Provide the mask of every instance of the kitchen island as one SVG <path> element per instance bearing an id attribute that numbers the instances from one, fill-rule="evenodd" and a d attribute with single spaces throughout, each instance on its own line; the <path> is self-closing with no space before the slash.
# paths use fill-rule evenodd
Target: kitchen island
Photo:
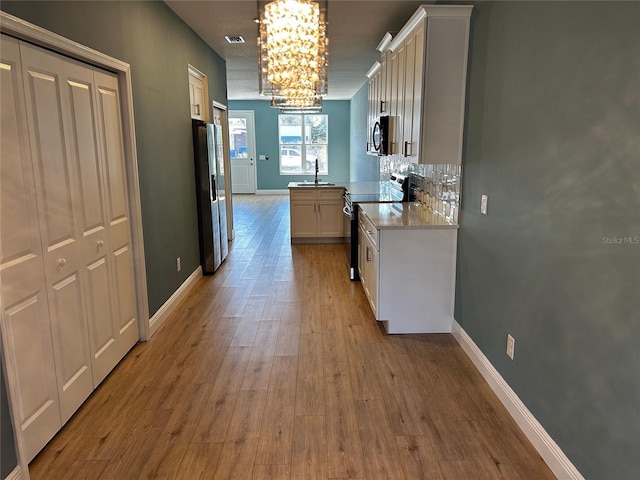
<path id="1" fill-rule="evenodd" d="M 451 333 L 454 303 L 457 233 L 458 225 L 442 216 L 434 213 L 426 207 L 410 202 L 385 204 L 360 204 L 359 247 L 360 256 L 359 261 L 360 277 L 376 319 L 383 323 L 387 333 Z"/>
<path id="2" fill-rule="evenodd" d="M 290 197 L 290 225 L 291 243 L 343 243 L 345 239 L 345 216 L 342 211 L 344 204 L 343 197 L 345 190 L 345 186 L 325 183 L 317 184 L 310 182 L 290 182 L 288 186 Z"/>

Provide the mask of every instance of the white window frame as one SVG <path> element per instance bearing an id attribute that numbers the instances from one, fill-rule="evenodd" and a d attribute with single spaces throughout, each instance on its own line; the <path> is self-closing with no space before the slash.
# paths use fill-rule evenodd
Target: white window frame
<path id="1" fill-rule="evenodd" d="M 307 146 L 316 145 L 325 146 L 327 151 L 326 170 L 322 170 L 318 173 L 321 175 L 328 175 L 329 171 L 328 153 L 329 127 L 329 115 L 321 113 L 306 114 L 302 113 L 283 113 L 278 115 L 278 142 L 279 148 L 278 152 L 279 164 L 279 175 L 314 175 L 316 172 L 306 172 L 303 168 L 306 162 Z M 327 132 L 326 133 L 326 143 L 318 143 L 312 144 L 305 141 L 304 129 L 306 124 L 306 116 L 312 116 L 321 115 L 326 117 Z M 283 116 L 297 116 L 301 118 L 301 126 L 303 133 L 301 140 L 301 143 L 280 143 L 281 139 L 280 130 L 280 118 Z M 301 153 L 300 170 L 296 171 L 282 171 L 282 151 L 293 147 L 299 148 Z"/>

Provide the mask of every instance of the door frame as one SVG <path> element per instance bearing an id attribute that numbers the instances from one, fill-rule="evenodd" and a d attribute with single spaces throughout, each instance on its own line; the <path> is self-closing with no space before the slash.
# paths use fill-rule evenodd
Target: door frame
<path id="1" fill-rule="evenodd" d="M 229 180 L 227 183 L 228 189 L 226 193 L 227 217 L 227 232 L 228 240 L 231 241 L 235 239 L 235 233 L 233 221 L 233 213 L 232 184 L 232 177 L 231 173 L 229 136 L 228 111 L 228 106 L 213 99 L 212 104 L 212 121 L 213 119 L 215 110 L 217 109 L 221 111 L 223 135 L 223 154 L 224 168 L 227 173 Z"/>
<path id="2" fill-rule="evenodd" d="M 149 316 L 140 194 L 133 105 L 130 64 L 126 63 L 6 13 L 0 10 L 0 28 L 2 32 L 17 38 L 112 72 L 117 75 L 120 92 L 124 150 L 126 166 L 127 186 L 130 203 L 129 207 L 130 211 L 134 274 L 139 336 L 140 340 L 146 341 L 149 337 Z M 5 366 L 4 370 L 18 457 L 18 463 L 24 480 L 29 480 L 28 465 L 25 454 L 21 431 L 14 419 L 18 418 L 18 405 L 14 400 L 18 387 L 17 379 L 12 373 L 15 367 L 10 358 L 4 358 Z M 1 331 L 1 350 L 5 352 L 5 332 Z"/>
<path id="3" fill-rule="evenodd" d="M 253 161 L 253 194 L 257 194 L 257 153 L 256 148 L 255 129 L 255 125 L 254 110 L 228 110 L 228 118 L 232 117 L 236 114 L 246 115 L 247 119 L 247 124 L 251 126 L 252 135 L 248 135 L 247 142 L 252 148 L 254 156 Z"/>

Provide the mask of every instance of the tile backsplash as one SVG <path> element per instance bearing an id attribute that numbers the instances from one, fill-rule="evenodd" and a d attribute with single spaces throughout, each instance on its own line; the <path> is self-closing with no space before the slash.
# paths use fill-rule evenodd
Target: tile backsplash
<path id="1" fill-rule="evenodd" d="M 462 164 L 415 164 L 396 159 L 382 157 L 380 163 L 381 178 L 388 178 L 390 172 L 398 172 L 410 176 L 410 196 L 411 200 L 418 202 L 425 207 L 457 224 L 460 205 L 462 170 Z"/>

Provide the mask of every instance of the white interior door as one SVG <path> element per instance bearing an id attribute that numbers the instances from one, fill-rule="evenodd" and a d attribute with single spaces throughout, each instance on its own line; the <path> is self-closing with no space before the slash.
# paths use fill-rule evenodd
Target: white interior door
<path id="1" fill-rule="evenodd" d="M 228 120 L 229 124 L 230 160 L 231 166 L 232 193 L 255 193 L 256 189 L 256 173 L 255 138 L 254 115 L 253 111 L 230 111 Z"/>
<path id="2" fill-rule="evenodd" d="M 0 282 L 2 297 L 2 326 L 7 364 L 17 382 L 13 395 L 19 406 L 16 421 L 20 428 L 26 456 L 30 460 L 61 426 L 55 366 L 51 337 L 42 250 L 36 203 L 34 179 L 28 139 L 28 132 L 24 108 L 24 92 L 22 86 L 19 48 L 17 40 L 2 35 L 0 46 L 1 111 L 0 192 Z"/>

